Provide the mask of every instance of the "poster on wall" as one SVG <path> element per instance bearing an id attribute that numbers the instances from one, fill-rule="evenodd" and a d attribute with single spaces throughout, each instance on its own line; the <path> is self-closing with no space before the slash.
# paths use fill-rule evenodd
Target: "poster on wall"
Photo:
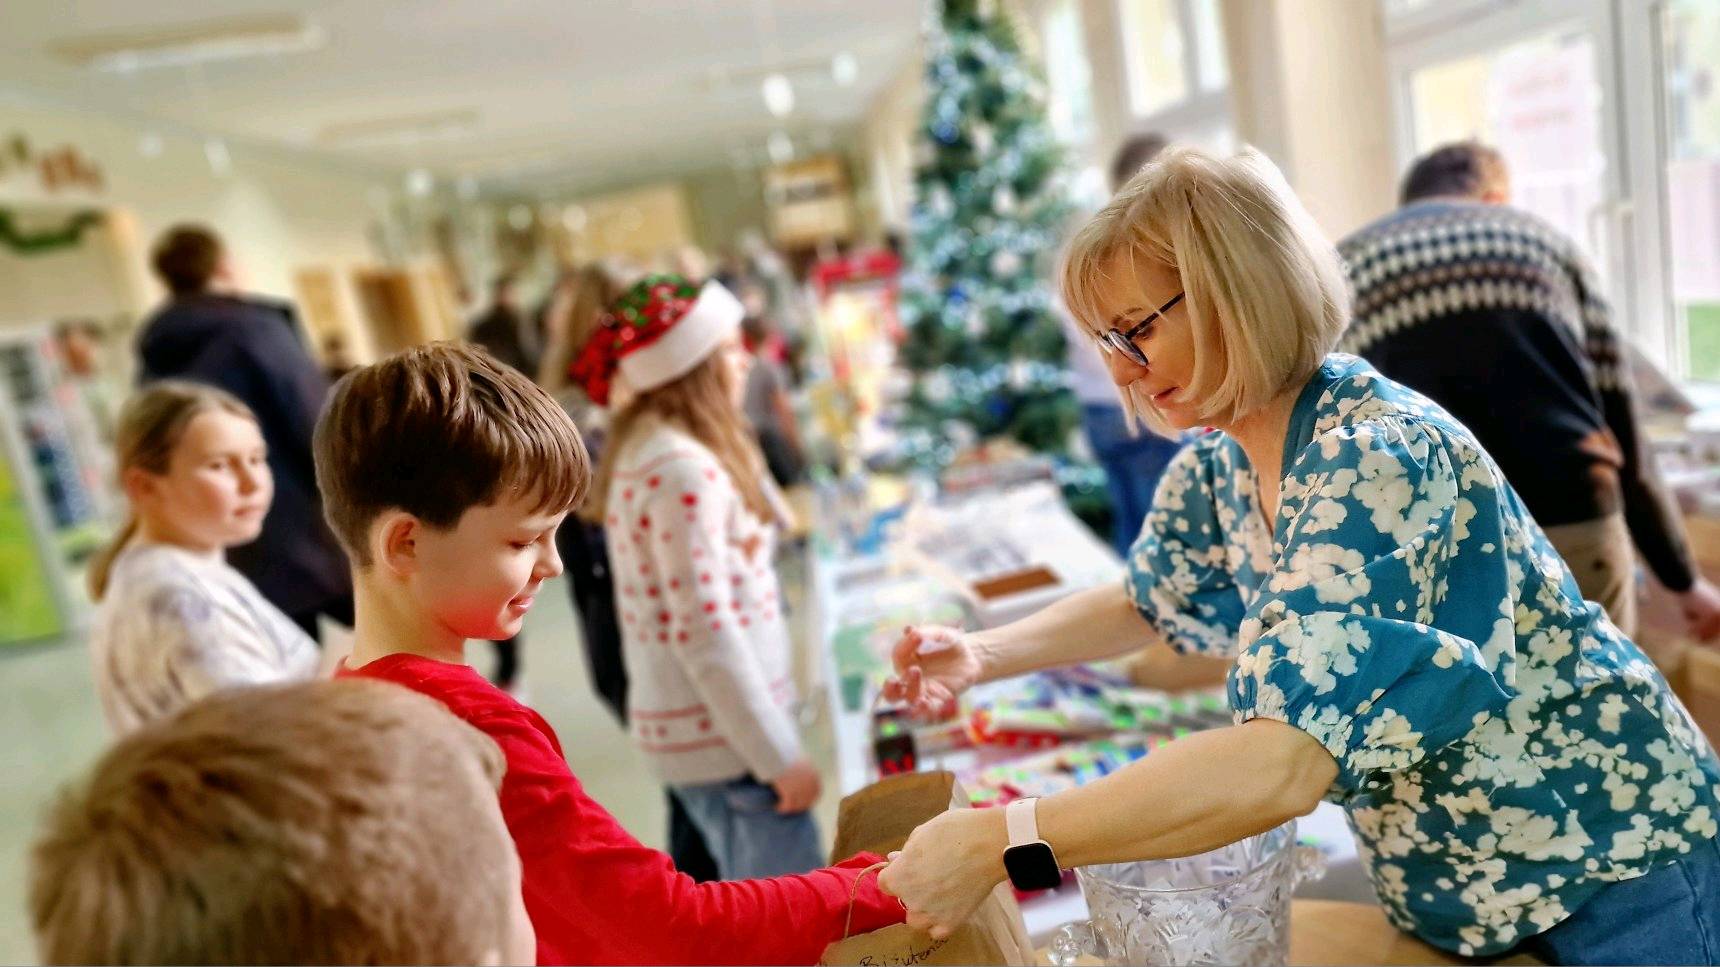
<path id="1" fill-rule="evenodd" d="M 836 156 L 825 156 L 773 167 L 765 173 L 765 193 L 773 239 L 781 247 L 791 249 L 809 247 L 825 241 L 848 241 L 854 233 L 853 201 L 844 164 Z"/>
<path id="2" fill-rule="evenodd" d="M 96 385 L 82 381 L 61 354 L 57 339 L 46 326 L 0 333 L 0 646 L 63 637 L 70 625 L 87 614 L 88 600 L 82 589 L 81 572 L 89 557 L 112 533 L 119 497 L 113 491 L 110 449 Z"/>
<path id="3" fill-rule="evenodd" d="M 42 541 L 41 530 L 33 519 L 32 510 L 14 461 L 14 447 L 0 448 L 0 646 L 52 639 L 64 633 L 65 627 L 54 588 L 53 566 L 46 554 L 57 553 L 57 548 Z"/>

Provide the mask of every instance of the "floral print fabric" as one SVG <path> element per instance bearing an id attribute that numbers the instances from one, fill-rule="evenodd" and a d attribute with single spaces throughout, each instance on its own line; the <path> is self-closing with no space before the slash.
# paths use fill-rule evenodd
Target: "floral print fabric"
<path id="1" fill-rule="evenodd" d="M 1720 833 L 1720 761 L 1652 663 L 1589 602 L 1496 466 L 1466 429 L 1430 400 L 1388 380 L 1354 356 L 1332 355 L 1297 400 L 1285 448 L 1279 508 L 1269 530 L 1255 497 L 1253 472 L 1240 445 L 1218 432 L 1185 449 L 1168 471 L 1129 561 L 1128 587 L 1142 614 L 1180 650 L 1236 656 L 1229 685 L 1236 722 L 1269 717 L 1302 729 L 1325 745 L 1340 769 L 1327 798 L 1344 806 L 1379 897 L 1394 924 L 1465 956 L 1497 953 L 1558 923 L 1607 883 L 1638 876 Z"/>

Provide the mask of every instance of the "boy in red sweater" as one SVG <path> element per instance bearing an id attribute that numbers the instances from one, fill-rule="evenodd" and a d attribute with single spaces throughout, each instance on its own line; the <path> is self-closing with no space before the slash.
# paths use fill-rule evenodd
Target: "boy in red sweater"
<path id="1" fill-rule="evenodd" d="M 642 845 L 585 792 L 571 772 L 554 731 L 542 717 L 493 686 L 462 661 L 467 639 L 502 639 L 516 634 L 542 583 L 562 572 L 552 536 L 568 511 L 582 500 L 590 476 L 586 454 L 576 430 L 559 405 L 526 378 L 473 347 L 437 343 L 403 352 L 349 374 L 336 388 L 315 432 L 316 470 L 330 523 L 353 562 L 357 610 L 354 650 L 339 673 L 392 681 L 436 698 L 499 744 L 508 765 L 500 794 L 501 809 L 521 858 L 525 904 L 537 934 L 539 964 L 815 963 L 827 944 L 842 937 L 852 904 L 852 929 L 858 933 L 902 920 L 902 907 L 859 872 L 878 858 L 865 856 L 810 874 L 761 880 L 699 884 L 675 870 L 667 856 Z"/>

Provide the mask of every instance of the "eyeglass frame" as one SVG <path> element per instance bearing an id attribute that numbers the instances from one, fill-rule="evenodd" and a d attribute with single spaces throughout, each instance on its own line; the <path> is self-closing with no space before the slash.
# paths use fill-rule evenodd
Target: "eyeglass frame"
<path id="1" fill-rule="evenodd" d="M 1101 349 L 1108 353 L 1119 352 L 1136 364 L 1147 367 L 1149 363 L 1144 353 L 1134 341 L 1149 326 L 1184 299 L 1186 292 L 1180 291 L 1176 295 L 1156 310 L 1144 317 L 1125 332 L 1113 327 L 1097 335 L 1097 341 Z"/>

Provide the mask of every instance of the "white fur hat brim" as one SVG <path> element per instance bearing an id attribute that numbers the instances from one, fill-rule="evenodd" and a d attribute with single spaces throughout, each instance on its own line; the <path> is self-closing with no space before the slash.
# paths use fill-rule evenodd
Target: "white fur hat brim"
<path id="1" fill-rule="evenodd" d="M 666 385 L 691 371 L 737 330 L 745 315 L 744 308 L 737 298 L 714 279 L 705 284 L 690 309 L 653 343 L 622 356 L 619 362 L 619 373 L 633 390 L 644 392 Z"/>

